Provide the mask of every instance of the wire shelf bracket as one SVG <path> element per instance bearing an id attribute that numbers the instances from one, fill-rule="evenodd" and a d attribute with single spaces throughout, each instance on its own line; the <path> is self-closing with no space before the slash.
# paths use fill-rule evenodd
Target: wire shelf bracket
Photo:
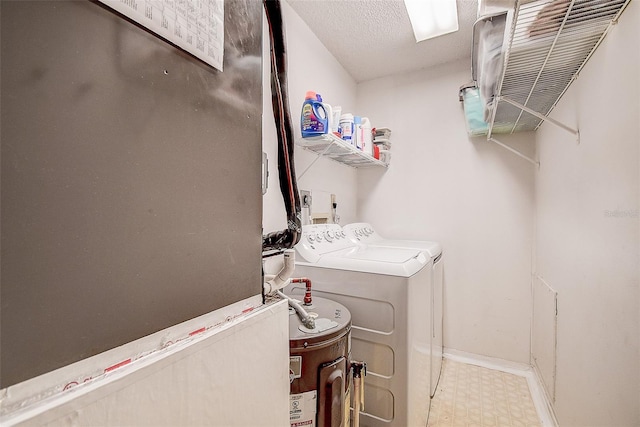
<path id="1" fill-rule="evenodd" d="M 539 113 L 519 103 L 504 96 L 499 96 L 497 99 L 508 103 L 519 109 L 528 113 L 538 118 L 543 121 L 547 121 L 559 127 L 576 136 L 577 142 L 579 145 L 580 141 L 580 134 L 578 129 L 574 129 L 568 126 L 563 123 L 552 118 Z"/>
<path id="2" fill-rule="evenodd" d="M 539 168 L 540 166 L 540 162 L 527 156 L 523 154 L 511 147 L 499 141 L 492 137 L 488 137 L 487 140 L 496 144 L 506 149 L 516 155 L 531 163 Z"/>
<path id="3" fill-rule="evenodd" d="M 297 178 L 299 181 L 307 172 L 317 161 L 331 150 L 332 146 L 333 145 L 328 145 L 324 151 L 315 154 L 317 154 L 317 155 L 311 163 L 306 167 L 302 173 L 301 172 Z"/>

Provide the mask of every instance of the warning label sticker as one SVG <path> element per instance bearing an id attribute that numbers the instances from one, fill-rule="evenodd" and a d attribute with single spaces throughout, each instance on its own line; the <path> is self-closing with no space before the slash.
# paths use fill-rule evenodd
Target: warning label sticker
<path id="1" fill-rule="evenodd" d="M 290 395 L 290 427 L 309 426 L 315 427 L 317 394 L 316 390 L 308 392 Z"/>

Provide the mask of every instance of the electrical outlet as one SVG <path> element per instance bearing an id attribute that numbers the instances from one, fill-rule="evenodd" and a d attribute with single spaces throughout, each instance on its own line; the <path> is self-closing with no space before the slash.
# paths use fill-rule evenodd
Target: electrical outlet
<path id="1" fill-rule="evenodd" d="M 305 190 L 300 190 L 301 207 L 304 208 L 311 208 L 312 200 L 311 195 L 311 191 Z"/>

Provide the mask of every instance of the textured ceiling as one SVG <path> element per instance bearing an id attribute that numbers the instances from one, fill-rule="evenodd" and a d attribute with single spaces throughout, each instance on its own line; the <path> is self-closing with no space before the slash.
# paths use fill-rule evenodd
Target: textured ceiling
<path id="1" fill-rule="evenodd" d="M 416 43 L 403 0 L 289 0 L 287 1 L 328 49 L 357 82 L 365 81 L 393 74 L 425 68 L 463 58 L 471 58 L 472 27 L 477 15 L 477 0 L 457 0 L 459 31 L 432 39 Z"/>

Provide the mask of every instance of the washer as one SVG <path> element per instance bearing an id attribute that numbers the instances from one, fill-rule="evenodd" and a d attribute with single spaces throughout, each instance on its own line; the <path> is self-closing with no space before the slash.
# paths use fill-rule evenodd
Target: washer
<path id="1" fill-rule="evenodd" d="M 442 248 L 439 243 L 430 241 L 386 239 L 376 232 L 372 225 L 362 222 L 345 225 L 342 229 L 348 238 L 354 242 L 369 248 L 402 248 L 417 249 L 429 254 L 432 260 L 432 292 L 430 300 L 432 318 L 430 323 L 432 327 L 431 336 L 431 369 L 430 394 L 432 398 L 435 394 L 442 369 L 443 347 L 443 269 Z"/>
<path id="2" fill-rule="evenodd" d="M 431 324 L 430 304 L 432 268 L 430 255 L 418 249 L 369 247 L 352 242 L 338 224 L 304 225 L 301 239 L 297 246 L 295 276 L 304 276 L 311 279 L 313 294 L 339 302 L 352 313 L 352 358 L 367 363 L 367 374 L 365 378 L 365 403 L 360 419 L 360 425 L 373 427 L 384 426 L 426 426 L 430 401 L 430 348 Z M 284 290 L 291 295 L 302 298 L 305 287 L 294 283 Z"/>

